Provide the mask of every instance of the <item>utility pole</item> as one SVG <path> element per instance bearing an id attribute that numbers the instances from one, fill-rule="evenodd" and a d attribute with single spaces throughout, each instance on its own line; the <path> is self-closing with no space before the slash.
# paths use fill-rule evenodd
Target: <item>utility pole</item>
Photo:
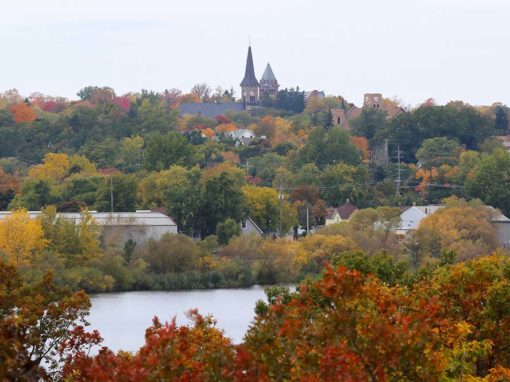
<path id="1" fill-rule="evenodd" d="M 398 169 L 398 172 L 397 185 L 396 192 L 397 196 L 400 195 L 401 176 L 401 171 L 400 152 L 400 148 L 398 145 L 397 150 Z"/>
<path id="2" fill-rule="evenodd" d="M 280 216 L 279 223 L 279 234 L 280 238 L 283 237 L 283 231 L 282 227 L 283 213 L 282 209 L 283 195 L 281 187 L 280 186 L 279 195 L 278 193 L 279 201 Z"/>
<path id="3" fill-rule="evenodd" d="M 384 157 L 385 164 L 386 166 L 389 162 L 388 153 L 388 139 L 385 139 L 385 159 Z"/>
<path id="4" fill-rule="evenodd" d="M 308 237 L 309 234 L 309 205 L 307 201 L 306 203 L 306 233 Z"/>
<path id="5" fill-rule="evenodd" d="M 110 176 L 110 197 L 111 209 L 111 213 L 115 212 L 114 211 L 114 204 L 113 187 L 113 180 L 111 174 Z"/>

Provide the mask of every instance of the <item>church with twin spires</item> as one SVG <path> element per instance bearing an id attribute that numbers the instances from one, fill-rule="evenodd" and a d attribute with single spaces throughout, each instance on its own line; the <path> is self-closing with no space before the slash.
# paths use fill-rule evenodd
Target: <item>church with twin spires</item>
<path id="1" fill-rule="evenodd" d="M 245 74 L 240 86 L 241 86 L 241 92 L 243 103 L 248 106 L 251 106 L 259 104 L 260 100 L 265 97 L 270 97 L 275 99 L 278 93 L 279 85 L 275 76 L 269 63 L 267 65 L 259 82 L 255 75 L 251 46 L 249 45 L 246 63 Z"/>

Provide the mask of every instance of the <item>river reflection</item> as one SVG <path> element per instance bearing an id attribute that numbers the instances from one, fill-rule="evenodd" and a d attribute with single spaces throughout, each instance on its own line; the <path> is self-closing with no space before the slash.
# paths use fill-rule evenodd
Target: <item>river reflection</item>
<path id="1" fill-rule="evenodd" d="M 137 350 L 144 342 L 145 329 L 151 325 L 153 316 L 158 316 L 162 322 L 169 321 L 176 315 L 178 324 L 190 324 L 184 313 L 190 309 L 197 308 L 202 315 L 212 314 L 217 321 L 217 327 L 224 330 L 226 336 L 230 337 L 235 343 L 240 343 L 246 331 L 254 317 L 254 309 L 257 299 L 265 299 L 264 288 L 260 286 L 255 286 L 247 289 L 227 289 L 157 292 L 131 292 L 100 294 L 93 295 L 91 299 L 92 305 L 89 320 L 91 324 L 90 328 L 99 330 L 104 340 L 103 344 L 116 351 L 121 349 L 131 351 Z"/>

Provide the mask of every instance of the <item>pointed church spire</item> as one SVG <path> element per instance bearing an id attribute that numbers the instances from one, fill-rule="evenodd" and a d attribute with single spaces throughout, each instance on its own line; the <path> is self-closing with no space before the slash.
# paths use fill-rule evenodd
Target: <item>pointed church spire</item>
<path id="1" fill-rule="evenodd" d="M 276 81 L 276 78 L 269 63 L 268 63 L 262 76 L 261 81 Z"/>
<path id="2" fill-rule="evenodd" d="M 253 60 L 252 55 L 251 46 L 250 44 L 248 51 L 247 59 L 246 64 L 245 75 L 241 83 L 241 87 L 258 87 L 259 85 L 258 81 L 255 76 Z"/>

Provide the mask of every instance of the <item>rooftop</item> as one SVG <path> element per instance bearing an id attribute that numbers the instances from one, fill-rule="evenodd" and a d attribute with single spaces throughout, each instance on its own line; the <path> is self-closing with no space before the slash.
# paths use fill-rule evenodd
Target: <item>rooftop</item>
<path id="1" fill-rule="evenodd" d="M 220 115 L 224 115 L 230 111 L 243 111 L 245 106 L 241 103 L 197 103 L 189 102 L 187 103 L 182 103 L 179 108 L 180 114 L 181 116 L 186 114 L 193 115 L 201 115 L 205 117 L 211 118 L 215 118 Z"/>
<path id="2" fill-rule="evenodd" d="M 128 226 L 139 225 L 162 226 L 176 226 L 176 223 L 169 217 L 159 212 L 153 212 L 149 210 L 138 210 L 135 212 L 105 212 L 89 211 L 89 213 L 98 225 L 111 226 Z M 68 220 L 78 224 L 83 218 L 81 213 L 57 213 L 57 218 Z M 32 220 L 43 215 L 41 211 L 28 211 L 29 216 Z M 11 211 L 0 211 L 0 221 L 11 215 Z"/>

